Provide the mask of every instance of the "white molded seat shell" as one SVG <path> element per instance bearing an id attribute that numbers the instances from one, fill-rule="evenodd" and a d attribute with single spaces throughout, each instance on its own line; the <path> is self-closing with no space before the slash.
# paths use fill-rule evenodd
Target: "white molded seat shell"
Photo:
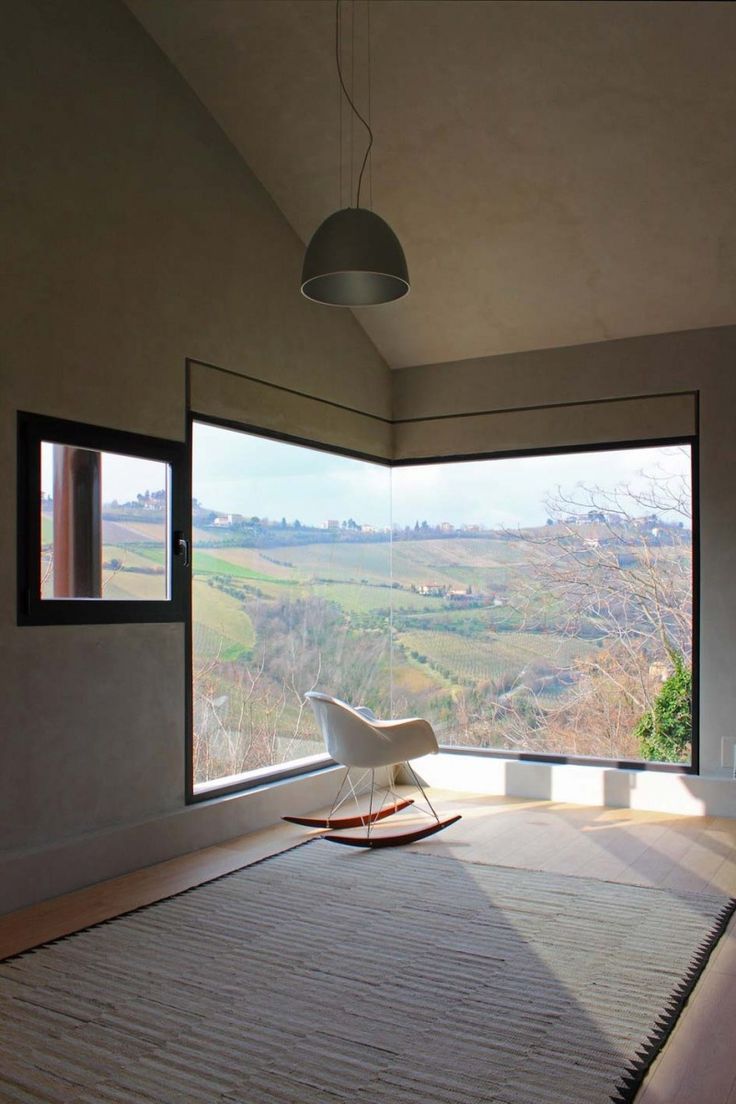
<path id="1" fill-rule="evenodd" d="M 432 726 L 425 719 L 409 718 L 386 721 L 375 719 L 368 710 L 359 710 L 338 699 L 316 691 L 310 691 L 305 696 L 309 700 L 318 722 L 329 754 L 337 762 L 348 767 L 374 768 L 393 765 L 425 755 L 438 752 L 439 748 Z"/>

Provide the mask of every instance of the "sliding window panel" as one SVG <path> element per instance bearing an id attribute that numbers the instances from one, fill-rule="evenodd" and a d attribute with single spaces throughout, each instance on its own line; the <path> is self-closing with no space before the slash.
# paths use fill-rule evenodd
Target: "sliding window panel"
<path id="1" fill-rule="evenodd" d="M 381 465 L 196 420 L 193 424 L 192 762 L 195 797 L 256 781 L 287 769 L 294 771 L 326 762 L 324 745 L 303 695 L 313 688 L 388 715 L 390 708 L 391 527 L 390 520 L 390 471 Z"/>
<path id="2" fill-rule="evenodd" d="M 189 559 L 186 529 L 185 444 L 25 413 L 18 415 L 18 622 L 25 625 L 185 620 Z"/>

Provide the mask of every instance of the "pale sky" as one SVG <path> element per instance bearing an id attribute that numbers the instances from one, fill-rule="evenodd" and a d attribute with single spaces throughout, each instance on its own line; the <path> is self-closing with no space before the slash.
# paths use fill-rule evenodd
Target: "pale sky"
<path id="1" fill-rule="evenodd" d="M 102 452 L 102 499 L 104 503 L 134 501 L 138 493 L 159 491 L 167 487 L 168 464 L 150 460 Z M 41 452 L 41 470 L 42 492 L 51 495 L 53 490 L 53 445 L 43 442 Z"/>
<path id="2" fill-rule="evenodd" d="M 298 518 L 303 524 L 322 525 L 327 519 L 353 520 L 376 527 L 412 525 L 425 519 L 430 525 L 441 523 L 512 527 L 543 524 L 548 515 L 545 500 L 559 489 L 572 494 L 581 483 L 611 489 L 623 483 L 642 488 L 647 483 L 641 472 L 689 476 L 689 450 L 670 446 L 419 466 L 389 469 L 353 459 L 204 424 L 194 425 L 194 496 L 205 506 L 215 510 L 292 521 Z"/>
<path id="3" fill-rule="evenodd" d="M 690 476 L 689 449 L 656 447 L 405 467 L 390 470 L 382 466 L 198 422 L 194 434 L 194 496 L 209 509 L 292 522 L 297 518 L 304 524 L 321 526 L 329 519 L 354 521 L 377 528 L 410 525 L 426 520 L 431 526 L 445 521 L 457 527 L 464 524 L 510 528 L 543 524 L 548 514 L 545 502 L 560 489 L 573 496 L 581 484 L 610 490 L 623 483 L 642 488 L 647 482 L 643 472 Z M 103 453 L 103 501 L 128 501 L 147 489 L 154 491 L 166 486 L 167 464 Z M 51 446 L 42 446 L 42 490 L 52 492 Z"/>

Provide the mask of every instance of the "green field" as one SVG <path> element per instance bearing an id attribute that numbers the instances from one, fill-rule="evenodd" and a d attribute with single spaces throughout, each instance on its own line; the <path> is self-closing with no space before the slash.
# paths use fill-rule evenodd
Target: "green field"
<path id="1" fill-rule="evenodd" d="M 430 612 L 419 611 L 404 615 L 397 613 L 396 618 L 397 627 L 405 631 L 422 630 L 456 634 L 474 638 L 494 630 L 519 630 L 522 625 L 522 618 L 520 613 L 509 605 L 462 608 L 449 608 L 446 602 L 439 600 L 442 604 L 441 609 Z"/>
<path id="2" fill-rule="evenodd" d="M 319 578 L 333 580 L 356 581 L 366 579 L 371 582 L 390 583 L 390 546 L 388 542 L 371 543 L 342 543 L 336 544 L 324 543 L 269 549 L 268 555 L 284 566 L 292 567 L 305 578 Z"/>
<path id="3" fill-rule="evenodd" d="M 410 658 L 402 662 L 394 661 L 392 672 L 392 682 L 395 695 L 406 695 L 411 699 L 415 699 L 419 696 L 426 697 L 431 697 L 439 691 L 449 688 L 451 684 L 433 668 Z"/>
<path id="4" fill-rule="evenodd" d="M 309 589 L 313 595 L 335 603 L 350 613 L 366 613 L 376 610 L 389 610 L 392 605 L 396 609 L 407 609 L 413 611 L 428 611 L 441 609 L 443 604 L 442 599 L 422 596 L 410 591 L 406 591 L 377 586 L 362 586 L 358 584 L 328 583 L 330 584 L 316 584 Z"/>
<path id="5" fill-rule="evenodd" d="M 397 582 L 406 588 L 434 582 L 451 587 L 464 588 L 468 586 L 486 591 L 494 591 L 508 587 L 515 571 L 524 570 L 523 550 L 517 542 L 483 538 L 469 539 L 458 538 L 450 540 L 395 541 L 391 547 L 388 543 L 361 543 L 315 544 L 270 550 L 269 554 L 284 568 L 291 568 L 307 577 L 346 581 Z"/>
<path id="6" fill-rule="evenodd" d="M 516 672 L 522 673 L 528 665 L 536 663 L 565 668 L 578 656 L 590 650 L 591 645 L 583 641 L 547 634 L 533 634 L 525 632 L 489 634 L 484 638 L 469 639 L 450 632 L 416 631 L 398 634 L 398 641 L 409 652 L 415 652 L 426 657 L 429 664 L 442 672 L 446 671 L 465 682 L 480 682 L 500 679 Z"/>
<path id="7" fill-rule="evenodd" d="M 229 565 L 246 569 L 253 573 L 253 577 L 259 577 L 265 579 L 292 579 L 301 577 L 301 573 L 291 568 L 281 566 L 268 558 L 258 550 L 250 547 L 239 547 L 225 546 L 219 547 L 214 551 L 207 549 L 197 549 L 195 540 L 195 559 L 204 556 L 210 556 Z"/>
<path id="8" fill-rule="evenodd" d="M 476 593 L 492 594 L 507 590 L 513 583 L 514 577 L 526 569 L 523 558 L 524 550 L 508 542 L 493 540 L 459 540 L 396 542 L 393 549 L 393 574 L 395 580 L 405 585 L 435 582 L 453 588 L 464 589 L 469 586 Z"/>
<path id="9" fill-rule="evenodd" d="M 138 542 L 129 544 L 112 546 L 118 548 L 127 555 L 131 554 L 139 556 L 148 564 L 156 564 L 163 567 L 165 560 L 165 550 L 162 544 L 149 544 Z"/>
<path id="10" fill-rule="evenodd" d="M 234 584 L 243 583 L 252 584 L 251 589 L 262 597 L 282 602 L 308 598 L 321 599 L 335 604 L 348 614 L 388 614 L 393 603 L 393 609 L 415 614 L 442 612 L 445 604 L 442 598 L 421 596 L 411 591 L 398 590 L 385 586 L 369 585 L 347 582 L 313 583 L 291 579 L 264 579 L 256 573 L 229 575 Z M 243 600 L 253 596 L 243 590 Z M 195 568 L 200 565 L 195 553 Z M 205 573 L 200 573 L 200 577 L 205 577 Z"/>
<path id="11" fill-rule="evenodd" d="M 108 599 L 115 599 L 164 600 L 166 596 L 166 581 L 164 575 L 148 575 L 139 573 L 119 571 L 115 572 L 103 569 L 103 596 Z"/>
<path id="12" fill-rule="evenodd" d="M 155 566 L 163 567 L 164 561 L 163 548 L 146 550 L 145 546 L 137 545 L 133 546 L 116 544 L 105 544 L 102 551 L 103 562 L 109 562 L 114 559 L 118 560 L 124 567 L 137 567 L 149 569 Z"/>
<path id="13" fill-rule="evenodd" d="M 223 660 L 233 660 L 249 655 L 255 643 L 255 634 L 251 620 L 238 600 L 220 591 L 201 580 L 195 579 L 192 585 L 192 594 L 195 656 L 204 657 L 218 657 Z"/>
<path id="14" fill-rule="evenodd" d="M 281 578 L 255 570 L 241 563 L 233 562 L 218 555 L 195 549 L 193 557 L 193 571 L 197 574 L 212 574 L 227 575 L 237 579 L 260 581 L 278 584 L 289 582 L 288 578 Z"/>

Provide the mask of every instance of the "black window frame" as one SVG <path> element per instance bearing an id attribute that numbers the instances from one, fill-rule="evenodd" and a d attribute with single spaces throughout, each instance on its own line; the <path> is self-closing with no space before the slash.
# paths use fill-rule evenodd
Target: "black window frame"
<path id="1" fill-rule="evenodd" d="M 23 626 L 186 622 L 188 617 L 189 564 L 188 455 L 186 443 L 22 411 L 17 412 L 17 625 Z M 168 538 L 171 542 L 170 597 L 161 600 L 81 599 L 70 598 L 46 599 L 41 598 L 40 549 L 41 543 L 40 491 L 41 487 L 41 442 L 50 442 L 166 463 L 171 471 L 170 517 Z"/>
<path id="2" fill-rule="evenodd" d="M 530 752 L 516 752 L 510 749 L 470 747 L 440 744 L 440 751 L 447 754 L 553 765 L 573 765 L 632 771 L 700 775 L 700 518 L 699 433 L 674 436 L 591 443 L 390 460 L 242 422 L 201 413 L 189 407 L 187 426 L 188 476 L 192 479 L 192 440 L 194 423 L 198 422 L 272 440 L 304 446 L 315 450 L 362 460 L 390 468 L 416 467 L 428 465 L 598 452 L 683 445 L 690 448 L 692 500 L 692 712 L 691 759 L 689 764 Z M 253 777 L 243 776 L 220 787 L 207 784 L 207 789 L 195 789 L 193 775 L 193 627 L 190 609 L 186 638 L 187 657 L 186 722 L 186 802 L 192 804 L 241 793 L 272 783 L 322 771 L 336 765 L 327 755 L 322 762 L 290 768 L 288 764 L 275 765 L 272 770 Z"/>

